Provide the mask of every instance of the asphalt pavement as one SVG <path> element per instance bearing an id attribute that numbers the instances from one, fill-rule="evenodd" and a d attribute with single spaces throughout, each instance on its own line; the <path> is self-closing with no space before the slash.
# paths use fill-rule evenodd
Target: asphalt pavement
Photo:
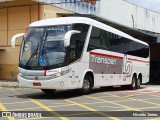
<path id="1" fill-rule="evenodd" d="M 97 88 L 93 89 L 92 93 L 87 95 L 82 95 L 78 94 L 75 90 L 65 91 L 59 91 L 51 95 L 47 95 L 42 92 L 38 89 L 22 88 L 18 88 L 16 82 L 12 82 L 8 83 L 3 83 L 2 87 L 0 87 L 0 119 L 13 120 L 33 120 L 31 119 L 40 120 L 70 120 L 98 120 L 96 119 L 104 120 L 132 120 L 130 119 L 137 120 L 160 120 L 160 85 L 142 85 L 141 89 L 137 90 L 127 90 L 123 88 L 119 87 L 115 87 L 111 89 L 104 90 Z M 5 84 L 8 87 L 4 87 Z"/>

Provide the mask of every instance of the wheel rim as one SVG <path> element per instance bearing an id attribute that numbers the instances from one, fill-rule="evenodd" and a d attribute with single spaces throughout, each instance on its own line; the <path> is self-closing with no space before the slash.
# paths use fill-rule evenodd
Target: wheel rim
<path id="1" fill-rule="evenodd" d="M 90 84 L 88 80 L 84 80 L 83 87 L 83 89 L 87 90 L 88 88 L 89 90 Z"/>

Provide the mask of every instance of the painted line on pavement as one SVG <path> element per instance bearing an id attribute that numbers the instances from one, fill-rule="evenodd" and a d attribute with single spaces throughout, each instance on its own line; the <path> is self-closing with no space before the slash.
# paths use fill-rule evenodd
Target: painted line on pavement
<path id="1" fill-rule="evenodd" d="M 30 108 L 18 109 L 12 109 L 9 111 L 13 111 L 26 110 L 32 110 L 41 108 L 43 107 L 33 107 L 35 108 Z M 51 107 L 56 108 L 61 107 L 72 106 L 76 106 L 73 104 L 67 104 L 69 105 L 64 105 L 52 106 L 48 106 L 46 107 L 53 108 Z"/>
<path id="2" fill-rule="evenodd" d="M 146 119 L 149 120 L 160 120 L 160 116 L 159 118 L 151 119 Z"/>
<path id="3" fill-rule="evenodd" d="M 28 99 L 30 100 L 34 103 L 40 106 L 46 110 L 50 112 L 55 116 L 63 120 L 70 120 L 68 118 L 64 117 L 60 117 L 58 116 L 63 116 L 58 113 L 59 112 L 53 111 L 54 110 L 44 105 L 38 101 L 30 98 Z"/>
<path id="4" fill-rule="evenodd" d="M 92 108 L 82 104 L 75 102 L 71 100 L 66 99 L 65 101 L 69 102 L 70 103 L 74 104 L 78 106 L 86 109 L 90 111 L 92 111 L 105 117 L 107 117 L 113 120 L 120 120 L 118 118 L 110 116 L 110 115 L 104 113 Z"/>
<path id="5" fill-rule="evenodd" d="M 15 104 L 19 104 L 28 103 L 32 101 L 23 101 L 21 102 L 14 102 L 10 103 L 12 102 L 7 103 L 3 103 L 4 105 Z"/>
<path id="6" fill-rule="evenodd" d="M 160 104 L 157 104 L 155 103 L 142 100 L 132 98 L 128 98 L 126 99 L 137 101 L 149 104 L 160 106 Z M 124 98 L 116 95 L 112 95 L 119 98 Z"/>
<path id="7" fill-rule="evenodd" d="M 130 110 L 141 111 L 141 110 L 127 106 L 113 102 L 112 102 L 98 98 L 89 96 L 85 96 L 88 98 L 94 99 L 99 101 L 103 101 L 103 102 L 111 104 L 122 107 L 123 108 L 129 109 Z"/>
<path id="8" fill-rule="evenodd" d="M 5 106 L 1 103 L 0 104 L 0 108 L 2 111 L 3 113 L 3 111 L 7 112 L 8 111 Z M 6 117 L 10 120 L 16 120 L 14 118 L 10 116 L 11 117 Z"/>
<path id="9" fill-rule="evenodd" d="M 137 108 L 139 109 L 146 110 L 144 109 L 149 109 L 160 108 L 160 106 L 152 106 L 154 107 L 149 107 Z"/>
<path id="10" fill-rule="evenodd" d="M 38 101 L 31 98 L 28 98 L 28 100 L 29 100 L 36 104 L 42 108 L 48 111 L 54 115 L 55 116 L 61 119 L 62 120 L 70 120 L 68 118 L 64 117 L 58 117 L 61 116 L 59 113 L 48 107 L 44 105 Z M 12 91 L 19 94 L 21 92 L 18 92 L 13 89 L 11 89 Z"/>

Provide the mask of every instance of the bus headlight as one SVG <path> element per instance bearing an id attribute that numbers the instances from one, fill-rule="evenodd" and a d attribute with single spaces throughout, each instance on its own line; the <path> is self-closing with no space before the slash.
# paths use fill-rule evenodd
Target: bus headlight
<path id="1" fill-rule="evenodd" d="M 19 76 L 23 77 L 24 75 L 25 74 L 19 73 Z"/>
<path id="2" fill-rule="evenodd" d="M 54 78 L 56 78 L 61 76 L 61 73 L 56 73 L 51 76 Z"/>

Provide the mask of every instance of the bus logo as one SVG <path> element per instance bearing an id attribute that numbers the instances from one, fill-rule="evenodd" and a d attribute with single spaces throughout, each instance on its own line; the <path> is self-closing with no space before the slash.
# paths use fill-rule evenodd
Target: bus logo
<path id="1" fill-rule="evenodd" d="M 38 77 L 36 75 L 35 80 L 38 80 Z"/>

